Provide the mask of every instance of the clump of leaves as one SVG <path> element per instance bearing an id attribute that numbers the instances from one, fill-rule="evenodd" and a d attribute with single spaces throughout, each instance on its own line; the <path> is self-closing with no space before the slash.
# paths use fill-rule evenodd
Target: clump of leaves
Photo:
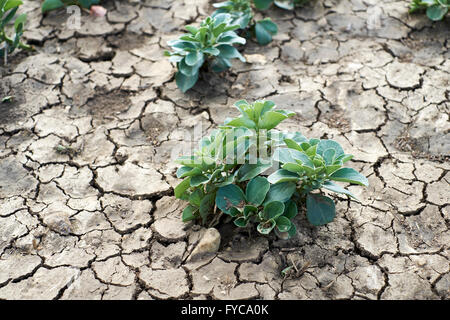
<path id="1" fill-rule="evenodd" d="M 218 9 L 212 14 L 213 18 L 216 14 L 227 13 L 231 15 L 231 24 L 239 24 L 240 28 L 238 29 L 248 30 L 251 35 L 256 37 L 257 42 L 262 45 L 266 45 L 272 41 L 272 36 L 278 32 L 278 28 L 276 24 L 272 22 L 270 18 L 267 18 L 256 22 L 253 18 L 254 16 L 251 4 L 251 0 L 229 0 L 227 1 L 214 4 L 212 5 Z"/>
<path id="2" fill-rule="evenodd" d="M 334 140 L 307 139 L 298 133 L 293 139 L 289 138 L 283 139 L 287 147 L 279 148 L 274 153 L 273 159 L 280 164 L 281 168 L 268 177 L 269 182 L 276 185 L 281 183 L 292 184 L 295 186 L 297 194 L 302 200 L 306 200 L 307 217 L 310 223 L 317 226 L 326 224 L 334 220 L 335 214 L 335 206 L 332 199 L 315 191 L 322 188 L 332 192 L 343 194 L 355 199 L 357 198 L 348 190 L 334 183 L 334 181 L 338 181 L 365 186 L 368 186 L 368 179 L 352 168 L 343 167 L 344 163 L 350 160 L 353 156 L 349 154 L 345 154 L 343 148 Z"/>
<path id="3" fill-rule="evenodd" d="M 20 5 L 24 3 L 20 0 L 0 0 L 0 57 L 4 57 L 6 62 L 7 55 L 12 53 L 17 48 L 25 49 L 29 50 L 31 47 L 21 42 L 20 39 L 23 33 L 24 26 L 27 17 L 26 14 L 22 14 L 16 17 L 15 17 Z M 7 24 L 13 21 L 14 18 L 14 26 L 15 34 L 13 37 L 9 37 L 6 30 Z"/>
<path id="4" fill-rule="evenodd" d="M 309 2 L 311 0 L 254 0 L 255 6 L 259 9 L 264 10 L 268 8 L 273 4 L 283 9 L 289 10 L 293 10 L 295 6 L 302 6 Z"/>
<path id="5" fill-rule="evenodd" d="M 298 206 L 306 204 L 307 216 L 310 223 L 317 226 L 331 222 L 335 216 L 335 207 L 332 199 L 318 192 L 322 188 L 330 191 L 344 194 L 355 199 L 351 192 L 332 181 L 339 181 L 368 186 L 367 179 L 355 170 L 342 165 L 353 157 L 345 153 L 337 142 L 330 140 L 308 139 L 299 133 L 285 133 L 274 129 L 279 123 L 295 114 L 290 111 L 277 109 L 272 101 L 257 101 L 251 104 L 242 100 L 235 103 L 235 107 L 240 111 L 241 115 L 236 118 L 227 119 L 224 124 L 200 141 L 200 147 L 193 155 L 180 157 L 177 162 L 182 165 L 177 171 L 177 177 L 185 179 L 175 188 L 175 196 L 190 202 L 183 212 L 182 221 L 198 220 L 205 225 L 212 225 L 218 221 L 223 213 L 237 226 L 244 227 L 255 223 L 258 232 L 265 235 L 273 231 L 281 238 L 288 239 L 296 234 L 296 227 L 293 220 L 298 213 Z M 266 172 L 274 167 L 282 168 L 267 176 Z"/>
<path id="6" fill-rule="evenodd" d="M 177 63 L 178 71 L 176 74 L 176 82 L 178 87 L 184 92 L 193 87 L 198 80 L 199 76 L 200 68 L 205 65 L 214 72 L 221 72 L 231 67 L 230 59 L 235 58 L 245 61 L 245 59 L 233 45 L 236 44 L 245 44 L 247 40 L 237 35 L 233 30 L 239 29 L 239 24 L 231 24 L 232 20 L 230 14 L 216 14 L 215 17 L 208 17 L 201 23 L 199 27 L 189 26 L 185 26 L 189 33 L 182 36 L 177 40 L 168 41 L 168 45 L 173 48 L 173 52 L 166 51 L 165 55 L 170 57 L 170 61 Z"/>
<path id="7" fill-rule="evenodd" d="M 410 8 L 409 12 L 412 13 L 419 11 L 425 11 L 428 18 L 434 21 L 438 21 L 443 19 L 448 12 L 450 5 L 450 0 L 413 0 L 410 4 Z"/>

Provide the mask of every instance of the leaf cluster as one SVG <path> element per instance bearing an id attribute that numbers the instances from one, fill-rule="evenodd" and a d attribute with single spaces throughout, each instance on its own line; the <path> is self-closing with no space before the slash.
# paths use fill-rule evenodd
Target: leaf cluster
<path id="1" fill-rule="evenodd" d="M 21 42 L 20 39 L 23 33 L 24 25 L 27 18 L 26 14 L 22 14 L 16 17 L 16 14 L 20 6 L 24 3 L 20 0 L 0 0 L 0 57 L 2 57 L 13 52 L 17 48 L 27 49 L 31 49 L 31 47 Z M 14 20 L 14 27 L 15 33 L 14 37 L 10 37 L 7 35 L 6 28 L 8 24 Z"/>
<path id="2" fill-rule="evenodd" d="M 201 23 L 199 27 L 190 26 L 186 26 L 188 33 L 183 35 L 177 40 L 168 41 L 168 45 L 172 47 L 172 52 L 166 51 L 165 55 L 170 57 L 170 61 L 177 63 L 178 72 L 176 74 L 176 82 L 178 87 L 184 92 L 193 87 L 198 80 L 200 68 L 205 64 L 215 72 L 221 72 L 231 67 L 231 59 L 237 58 L 244 62 L 246 60 L 233 45 L 238 44 L 245 44 L 247 40 L 237 35 L 233 30 L 239 29 L 239 24 L 232 24 L 232 19 L 230 14 L 221 13 L 217 14 L 213 17 L 208 17 Z"/>
<path id="3" fill-rule="evenodd" d="M 450 5 L 450 0 L 413 0 L 410 4 L 410 8 L 409 12 L 411 13 L 419 11 L 426 11 L 426 15 L 430 20 L 437 21 L 442 20 L 448 12 Z"/>
<path id="4" fill-rule="evenodd" d="M 334 200 L 316 191 L 323 189 L 356 198 L 350 191 L 334 183 L 338 181 L 367 186 L 368 182 L 365 177 L 352 168 L 343 167 L 343 164 L 351 159 L 352 155 L 346 154 L 338 143 L 332 140 L 308 139 L 298 132 L 288 133 L 278 131 L 274 128 L 284 120 L 293 116 L 294 112 L 278 109 L 272 101 L 257 101 L 251 104 L 242 99 L 233 105 L 240 111 L 240 116 L 226 120 L 224 124 L 200 141 L 199 147 L 193 155 L 180 157 L 176 162 L 182 165 L 177 171 L 177 177 L 184 180 L 175 188 L 175 197 L 190 202 L 183 212 L 182 221 L 200 220 L 204 224 L 215 222 L 223 213 L 239 227 L 246 227 L 250 224 L 257 224 L 257 231 L 262 234 L 268 234 L 272 231 L 285 240 L 296 234 L 296 227 L 293 221 L 298 212 L 298 205 L 306 203 L 307 217 L 310 223 L 317 226 L 331 222 L 335 216 Z M 274 167 L 280 168 L 267 176 L 267 172 Z"/>
<path id="5" fill-rule="evenodd" d="M 239 29 L 246 30 L 255 37 L 258 43 L 262 45 L 266 45 L 272 41 L 272 36 L 278 32 L 278 26 L 268 18 L 259 21 L 255 21 L 251 4 L 251 0 L 229 0 L 212 5 L 218 9 L 212 14 L 213 18 L 216 14 L 227 13 L 231 15 L 231 24 L 239 24 Z"/>

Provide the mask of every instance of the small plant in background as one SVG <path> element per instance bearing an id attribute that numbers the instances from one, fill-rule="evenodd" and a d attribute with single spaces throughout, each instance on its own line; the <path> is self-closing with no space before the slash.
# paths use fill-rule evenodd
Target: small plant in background
<path id="1" fill-rule="evenodd" d="M 176 82 L 178 87 L 184 92 L 193 87 L 198 80 L 200 68 L 205 66 L 216 72 L 221 72 L 231 67 L 230 59 L 235 58 L 246 61 L 233 44 L 245 44 L 246 40 L 235 33 L 234 30 L 239 28 L 239 24 L 231 24 L 231 16 L 228 14 L 218 14 L 214 17 L 208 17 L 202 22 L 198 28 L 193 26 L 185 26 L 189 33 L 182 36 L 177 40 L 169 41 L 167 44 L 173 48 L 173 52 L 166 51 L 165 55 L 170 57 L 170 62 L 177 62 L 178 71 L 176 74 Z"/>
<path id="2" fill-rule="evenodd" d="M 311 0 L 253 0 L 255 5 L 258 9 L 264 10 L 269 8 L 272 4 L 272 3 L 279 7 L 283 9 L 289 10 L 293 10 L 296 6 L 302 6 L 309 2 Z"/>
<path id="3" fill-rule="evenodd" d="M 76 5 L 84 9 L 90 9 L 90 14 L 97 16 L 104 16 L 106 13 L 106 9 L 98 5 L 100 2 L 100 0 L 45 0 L 42 5 L 41 9 L 43 13 L 54 10 L 62 8 L 67 6 Z"/>
<path id="4" fill-rule="evenodd" d="M 278 28 L 276 24 L 272 22 L 270 18 L 268 18 L 258 21 L 254 21 L 254 16 L 251 4 L 251 0 L 231 0 L 214 4 L 212 5 L 218 9 L 212 14 L 213 18 L 216 14 L 227 13 L 231 15 L 231 24 L 238 24 L 242 30 L 247 30 L 252 36 L 256 37 L 258 44 L 265 45 L 272 41 L 272 36 L 278 32 Z"/>
<path id="5" fill-rule="evenodd" d="M 419 11 L 425 11 L 428 18 L 434 21 L 438 21 L 443 19 L 448 12 L 450 5 L 450 0 L 413 0 L 410 4 L 410 8 L 409 12 L 412 13 Z"/>
<path id="6" fill-rule="evenodd" d="M 17 48 L 25 49 L 29 50 L 31 47 L 21 42 L 20 39 L 23 33 L 24 26 L 27 17 L 26 14 L 22 14 L 16 17 L 16 14 L 19 8 L 19 6 L 23 4 L 23 2 L 19 0 L 0 0 L 0 57 L 3 57 L 6 65 L 7 59 L 7 55 L 12 53 Z M 14 20 L 14 26 L 15 34 L 13 37 L 9 37 L 6 30 L 8 23 L 13 22 Z"/>
<path id="7" fill-rule="evenodd" d="M 355 170 L 342 165 L 353 157 L 345 153 L 337 142 L 331 140 L 307 139 L 299 133 L 285 133 L 274 129 L 280 122 L 294 115 L 293 112 L 277 109 L 272 101 L 257 101 L 251 105 L 242 99 L 234 105 L 242 113 L 239 117 L 225 120 L 225 124 L 201 140 L 199 149 L 191 156 L 180 157 L 177 162 L 182 165 L 177 171 L 177 177 L 185 179 L 175 188 L 175 197 L 190 202 L 183 212 L 182 221 L 200 220 L 205 225 L 217 224 L 223 213 L 239 227 L 246 227 L 250 224 L 256 224 L 258 233 L 266 235 L 273 231 L 281 238 L 288 239 L 296 234 L 296 227 L 293 220 L 298 213 L 298 206 L 306 203 L 307 217 L 310 223 L 317 226 L 331 222 L 335 216 L 335 207 L 332 199 L 317 192 L 320 188 L 354 197 L 352 193 L 331 181 L 339 181 L 368 186 L 367 179 Z M 282 167 L 267 177 L 263 174 L 275 166 Z"/>

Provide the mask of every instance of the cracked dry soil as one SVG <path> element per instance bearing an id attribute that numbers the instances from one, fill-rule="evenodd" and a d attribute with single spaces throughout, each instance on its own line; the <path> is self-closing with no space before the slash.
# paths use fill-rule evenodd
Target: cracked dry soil
<path id="1" fill-rule="evenodd" d="M 269 46 L 261 47 L 251 41 L 241 49 L 249 62 L 235 61 L 231 71 L 201 80 L 194 89 L 183 95 L 174 83 L 175 68 L 162 55 L 168 41 L 179 36 L 186 24 L 198 22 L 213 11 L 210 0 L 132 0 L 128 1 L 104 1 L 109 13 L 104 19 L 82 15 L 80 30 L 67 29 L 64 11 L 41 16 L 38 1 L 25 1 L 22 9 L 30 17 L 24 37 L 37 48 L 34 53 L 16 53 L 7 66 L 1 66 L 0 95 L 14 95 L 14 102 L 0 104 L 0 299 L 416 299 L 450 299 L 450 245 L 449 167 L 450 135 L 449 128 L 450 35 L 449 20 L 432 24 L 424 15 L 408 16 L 407 1 L 375 0 L 322 0 L 292 13 L 274 8 L 258 15 L 270 16 L 278 24 L 280 31 Z M 275 101 L 280 107 L 297 111 L 297 116 L 283 124 L 280 129 L 300 131 L 307 137 L 333 138 L 343 145 L 346 152 L 356 155 L 350 165 L 369 177 L 370 188 L 350 187 L 362 203 L 339 198 L 336 220 L 325 227 L 312 228 L 301 214 L 297 219 L 298 236 L 288 242 L 235 231 L 214 257 L 191 264 L 185 260 L 205 230 L 181 223 L 180 216 L 184 204 L 173 198 L 176 168 L 169 157 L 174 146 L 188 144 L 187 135 L 198 122 L 208 131 L 235 111 L 230 106 L 242 97 L 249 100 L 265 98 Z M 283 278 L 279 272 L 293 263 L 298 270 Z"/>

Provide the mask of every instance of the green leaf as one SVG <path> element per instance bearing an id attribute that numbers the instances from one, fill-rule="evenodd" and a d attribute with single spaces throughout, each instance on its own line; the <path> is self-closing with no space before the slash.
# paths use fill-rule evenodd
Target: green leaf
<path id="1" fill-rule="evenodd" d="M 308 220 L 312 225 L 317 226 L 324 225 L 334 220 L 335 214 L 335 206 L 333 200 L 328 197 L 321 195 L 308 193 L 306 202 L 307 210 L 307 216 Z"/>
<path id="2" fill-rule="evenodd" d="M 272 4 L 273 0 L 254 0 L 255 7 L 261 10 L 265 10 L 266 9 Z"/>
<path id="3" fill-rule="evenodd" d="M 352 193 L 346 189 L 338 185 L 337 185 L 330 181 L 327 181 L 323 183 L 322 187 L 333 192 L 344 194 L 345 194 L 357 200 L 356 196 L 352 195 L 354 194 Z"/>
<path id="4" fill-rule="evenodd" d="M 340 164 L 335 164 L 337 165 L 326 166 L 326 174 L 330 175 L 331 174 L 336 171 L 342 167 Z"/>
<path id="5" fill-rule="evenodd" d="M 223 44 L 216 47 L 219 51 L 220 49 L 220 56 L 228 59 L 237 58 L 241 60 L 243 62 L 245 62 L 245 59 L 239 52 L 236 48 L 230 45 L 226 44 Z"/>
<path id="6" fill-rule="evenodd" d="M 202 52 L 198 51 L 193 51 L 195 52 L 191 52 L 186 56 L 185 61 L 188 66 L 194 66 L 204 59 L 204 56 Z"/>
<path id="7" fill-rule="evenodd" d="M 242 190 L 238 186 L 233 184 L 229 184 L 229 185 L 219 188 L 216 197 L 216 204 L 219 209 L 225 213 L 230 214 L 230 208 L 234 206 L 241 206 L 245 203 L 246 199 L 244 194 Z"/>
<path id="8" fill-rule="evenodd" d="M 268 221 L 259 223 L 257 227 L 257 231 L 262 234 L 266 235 L 270 233 L 276 225 L 276 224 L 275 220 L 270 220 Z"/>
<path id="9" fill-rule="evenodd" d="M 177 85 L 183 93 L 190 89 L 195 85 L 198 80 L 198 76 L 199 76 L 198 72 L 196 73 L 192 76 L 187 76 L 180 72 L 176 72 L 176 83 Z"/>
<path id="10" fill-rule="evenodd" d="M 178 71 L 185 75 L 186 76 L 194 76 L 197 72 L 198 74 L 199 67 L 201 66 L 200 63 L 195 65 L 191 66 L 186 63 L 186 56 L 185 58 L 181 60 L 178 64 Z"/>
<path id="11" fill-rule="evenodd" d="M 335 164 L 338 161 L 342 161 L 342 163 L 344 163 L 352 159 L 353 157 L 353 155 L 349 154 L 344 154 L 340 156 L 335 158 Z"/>
<path id="12" fill-rule="evenodd" d="M 60 0 L 45 0 L 43 4 L 41 9 L 43 13 L 53 10 L 61 8 L 65 6 L 63 2 Z"/>
<path id="13" fill-rule="evenodd" d="M 276 6 L 277 6 L 283 9 L 288 10 L 293 10 L 294 8 L 294 1 L 292 0 L 275 0 L 274 2 Z"/>
<path id="14" fill-rule="evenodd" d="M 258 211 L 257 207 L 250 205 L 246 205 L 244 208 L 243 213 L 245 218 L 247 219 Z"/>
<path id="15" fill-rule="evenodd" d="M 292 225 L 290 221 L 287 217 L 283 216 L 279 216 L 281 217 L 276 218 L 276 223 L 277 229 L 281 232 L 288 232 Z"/>
<path id="16" fill-rule="evenodd" d="M 16 18 L 16 19 L 14 23 L 15 29 L 17 31 L 19 30 L 19 26 L 20 24 L 24 25 L 27 19 L 27 15 L 26 14 L 22 14 L 20 15 Z M 23 26 L 22 27 L 23 29 Z"/>
<path id="17" fill-rule="evenodd" d="M 240 182 L 244 181 L 249 180 L 268 170 L 271 166 L 271 164 L 243 164 L 240 168 L 238 172 L 238 181 Z"/>
<path id="18" fill-rule="evenodd" d="M 176 161 L 176 162 L 185 166 L 191 167 L 194 168 L 202 168 L 207 169 L 211 166 L 214 166 L 216 160 L 212 158 L 207 156 L 180 156 Z"/>
<path id="19" fill-rule="evenodd" d="M 435 4 L 437 5 L 433 5 L 427 8 L 426 13 L 426 14 L 430 20 L 437 21 L 442 20 L 448 11 L 448 7 L 439 5 L 440 4 Z"/>
<path id="20" fill-rule="evenodd" d="M 0 26 L 0 31 L 4 31 L 2 30 L 7 23 L 12 20 L 12 19 L 15 15 L 18 9 L 17 7 L 13 9 L 8 13 L 8 14 L 2 21 L 1 19 Z"/>
<path id="21" fill-rule="evenodd" d="M 202 184 L 203 184 L 209 180 L 208 176 L 202 175 L 191 176 L 190 186 L 192 187 L 196 187 Z"/>
<path id="22" fill-rule="evenodd" d="M 297 235 L 297 229 L 295 224 L 291 222 L 291 227 L 288 232 L 289 239 L 290 238 L 292 238 Z"/>
<path id="23" fill-rule="evenodd" d="M 183 194 L 190 188 L 190 183 L 191 177 L 189 177 L 185 179 L 175 187 L 174 192 L 176 198 L 181 199 L 182 199 Z"/>
<path id="24" fill-rule="evenodd" d="M 292 182 L 280 182 L 282 183 L 272 184 L 264 202 L 264 204 L 266 204 L 275 201 L 285 202 L 291 198 L 296 189 L 296 184 Z"/>
<path id="25" fill-rule="evenodd" d="M 285 209 L 283 215 L 284 216 L 291 220 L 298 214 L 298 210 L 297 206 L 295 202 L 291 200 L 290 200 L 285 203 Z"/>
<path id="26" fill-rule="evenodd" d="M 191 205 L 188 205 L 183 211 L 182 216 L 182 220 L 183 222 L 187 222 L 196 219 L 195 214 L 198 210 L 199 209 Z"/>
<path id="27" fill-rule="evenodd" d="M 203 48 L 203 53 L 208 54 L 214 56 L 218 56 L 220 54 L 220 50 L 216 49 L 218 48 L 213 47 L 209 47 L 204 49 Z"/>
<path id="28" fill-rule="evenodd" d="M 255 27 L 255 35 L 257 40 L 259 44 L 264 45 L 269 44 L 272 40 L 272 36 L 276 34 L 278 31 L 277 25 L 274 23 L 269 19 L 267 19 L 260 21 L 256 22 Z"/>
<path id="29" fill-rule="evenodd" d="M 202 200 L 204 196 L 204 192 L 202 191 L 203 190 L 198 188 L 194 190 L 189 197 L 189 203 L 194 206 L 199 207 L 200 207 L 201 201 Z"/>
<path id="30" fill-rule="evenodd" d="M 83 8 L 85 8 L 89 9 L 93 3 L 94 2 L 96 1 L 86 0 L 78 0 L 80 4 Z"/>
<path id="31" fill-rule="evenodd" d="M 289 171 L 296 173 L 303 173 L 304 171 L 303 166 L 297 163 L 286 163 L 284 164 L 283 164 L 282 168 Z"/>
<path id="32" fill-rule="evenodd" d="M 230 209 L 230 213 L 229 214 L 233 217 L 239 216 L 243 213 L 240 210 L 235 207 L 231 207 Z"/>
<path id="33" fill-rule="evenodd" d="M 299 144 L 295 141 L 291 139 L 284 139 L 284 141 L 288 148 L 289 148 L 302 152 L 300 151 L 304 151 L 303 150 Z"/>
<path id="34" fill-rule="evenodd" d="M 284 164 L 285 163 L 296 163 L 296 162 L 314 169 L 314 164 L 308 156 L 304 153 L 300 151 L 294 149 L 286 148 L 279 148 L 275 150 L 273 157 L 274 160 Z"/>
<path id="35" fill-rule="evenodd" d="M 281 122 L 289 117 L 289 116 L 286 115 L 282 113 L 275 111 L 269 111 L 265 113 L 264 114 L 258 124 L 260 129 L 263 129 L 270 130 L 274 128 Z"/>
<path id="36" fill-rule="evenodd" d="M 3 9 L 4 11 L 5 12 L 13 8 L 17 8 L 24 3 L 20 0 L 8 0 L 5 5 Z"/>
<path id="37" fill-rule="evenodd" d="M 274 202 L 267 203 L 264 207 L 263 212 L 263 216 L 265 220 L 275 219 L 283 214 L 285 208 L 284 203 L 283 203 L 279 201 L 272 201 Z"/>
<path id="38" fill-rule="evenodd" d="M 320 140 L 320 141 L 317 146 L 317 154 L 321 155 L 322 157 L 324 156 L 324 152 L 329 149 L 333 149 L 335 152 L 335 158 L 336 158 L 344 154 L 344 151 L 340 145 L 340 144 L 333 140 Z"/>
<path id="39" fill-rule="evenodd" d="M 195 35 L 198 31 L 198 28 L 194 27 L 195 26 L 187 25 L 189 26 L 185 26 L 186 30 L 188 30 L 191 34 Z"/>
<path id="40" fill-rule="evenodd" d="M 183 166 L 179 168 L 176 173 L 177 178 L 183 178 L 187 176 L 189 176 L 196 175 L 201 173 L 201 170 L 198 168 L 194 168 L 187 166 Z"/>
<path id="41" fill-rule="evenodd" d="M 222 72 L 230 68 L 231 67 L 231 63 L 228 59 L 224 58 L 219 55 L 211 62 L 211 67 L 214 72 Z"/>
<path id="42" fill-rule="evenodd" d="M 208 215 L 212 213 L 214 208 L 215 202 L 215 193 L 210 193 L 206 195 L 205 195 L 201 201 L 199 211 L 202 218 L 202 222 L 205 223 L 207 219 Z"/>
<path id="43" fill-rule="evenodd" d="M 299 181 L 300 176 L 296 173 L 284 169 L 280 169 L 268 176 L 268 180 L 272 185 L 279 183 L 290 181 L 295 182 Z"/>
<path id="44" fill-rule="evenodd" d="M 257 206 L 261 205 L 265 198 L 267 193 L 268 192 L 270 188 L 270 184 L 268 180 L 266 178 L 262 177 L 255 177 L 249 182 L 246 188 L 246 197 L 248 202 L 253 204 Z"/>
<path id="45" fill-rule="evenodd" d="M 238 127 L 255 128 L 256 125 L 255 122 L 250 119 L 246 117 L 241 117 L 243 116 L 225 121 L 225 123 L 224 124 L 228 126 Z"/>
<path id="46" fill-rule="evenodd" d="M 326 164 L 329 165 L 333 164 L 334 162 L 335 157 L 336 153 L 335 149 L 329 148 L 330 149 L 326 149 L 323 153 L 323 159 L 324 159 Z"/>
<path id="47" fill-rule="evenodd" d="M 241 218 L 238 218 L 234 220 L 234 224 L 239 227 L 246 227 L 248 223 L 248 220 L 243 217 L 239 217 Z"/>
<path id="48" fill-rule="evenodd" d="M 367 178 L 352 168 L 341 168 L 333 173 L 329 178 L 332 180 L 338 181 L 347 182 L 364 186 L 368 186 L 368 182 Z"/>

